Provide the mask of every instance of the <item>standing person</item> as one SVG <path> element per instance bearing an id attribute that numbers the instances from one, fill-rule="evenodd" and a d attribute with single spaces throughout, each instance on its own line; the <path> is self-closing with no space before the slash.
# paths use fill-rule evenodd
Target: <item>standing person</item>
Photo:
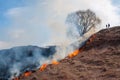
<path id="1" fill-rule="evenodd" d="M 110 28 L 110 24 L 108 24 L 108 28 Z"/>
<path id="2" fill-rule="evenodd" d="M 108 25 L 106 23 L 106 29 Z"/>

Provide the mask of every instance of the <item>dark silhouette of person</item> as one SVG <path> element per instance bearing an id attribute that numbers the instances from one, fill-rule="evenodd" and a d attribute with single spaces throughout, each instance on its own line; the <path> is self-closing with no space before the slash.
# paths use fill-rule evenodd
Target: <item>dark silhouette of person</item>
<path id="1" fill-rule="evenodd" d="M 108 28 L 110 28 L 110 24 L 108 24 Z"/>
<path id="2" fill-rule="evenodd" d="M 108 24 L 110 23 L 106 24 L 106 28 L 110 28 L 110 24 Z"/>
<path id="3" fill-rule="evenodd" d="M 106 29 L 108 25 L 106 23 Z"/>

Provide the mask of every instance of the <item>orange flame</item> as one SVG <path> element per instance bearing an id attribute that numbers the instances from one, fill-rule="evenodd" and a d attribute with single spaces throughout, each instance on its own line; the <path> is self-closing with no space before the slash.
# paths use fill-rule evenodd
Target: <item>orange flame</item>
<path id="1" fill-rule="evenodd" d="M 68 55 L 69 58 L 72 58 L 76 56 L 81 52 L 83 51 L 84 47 L 83 47 L 79 49 L 74 51 L 74 52 Z"/>
<path id="2" fill-rule="evenodd" d="M 70 58 L 74 57 L 78 55 L 80 51 L 79 50 L 75 50 L 75 51 L 67 56 Z"/>
<path id="3" fill-rule="evenodd" d="M 33 72 L 28 71 L 30 72 L 25 72 L 24 75 L 26 77 L 30 76 L 32 73 Z"/>
<path id="4" fill-rule="evenodd" d="M 54 60 L 53 59 L 52 64 L 57 65 L 59 64 L 59 62 Z"/>
<path id="5" fill-rule="evenodd" d="M 47 64 L 43 64 L 40 68 L 40 71 L 44 71 L 47 66 Z"/>

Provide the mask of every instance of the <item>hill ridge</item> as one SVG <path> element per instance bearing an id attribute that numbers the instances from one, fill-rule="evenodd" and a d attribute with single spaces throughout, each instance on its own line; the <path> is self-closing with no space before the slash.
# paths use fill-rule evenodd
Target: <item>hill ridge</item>
<path id="1" fill-rule="evenodd" d="M 83 52 L 82 52 L 76 56 L 72 58 L 66 58 L 62 60 L 61 60 L 59 65 L 48 65 L 48 67 L 42 72 L 37 71 L 32 73 L 30 76 L 26 77 L 21 76 L 20 79 L 21 80 L 120 80 L 120 75 L 119 77 L 120 71 L 120 36 L 120 27 L 118 26 L 108 29 L 106 29 L 102 30 L 95 34 L 95 38 L 94 39 L 91 43 L 84 46 L 84 48 Z"/>

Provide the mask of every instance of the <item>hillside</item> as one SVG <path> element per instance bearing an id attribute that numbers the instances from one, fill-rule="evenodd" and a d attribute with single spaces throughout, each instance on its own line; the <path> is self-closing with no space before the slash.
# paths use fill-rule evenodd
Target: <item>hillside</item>
<path id="1" fill-rule="evenodd" d="M 76 56 L 72 58 L 66 58 L 60 61 L 61 62 L 57 65 L 51 65 L 51 64 L 47 66 L 47 68 L 43 71 L 42 72 L 38 71 L 32 72 L 32 74 L 31 75 L 27 77 L 22 76 L 21 75 L 20 80 L 120 80 L 120 27 L 112 27 L 114 28 L 106 29 L 102 30 L 95 34 L 95 38 L 94 39 L 91 43 L 87 44 L 84 46 L 84 50 L 79 54 Z"/>

